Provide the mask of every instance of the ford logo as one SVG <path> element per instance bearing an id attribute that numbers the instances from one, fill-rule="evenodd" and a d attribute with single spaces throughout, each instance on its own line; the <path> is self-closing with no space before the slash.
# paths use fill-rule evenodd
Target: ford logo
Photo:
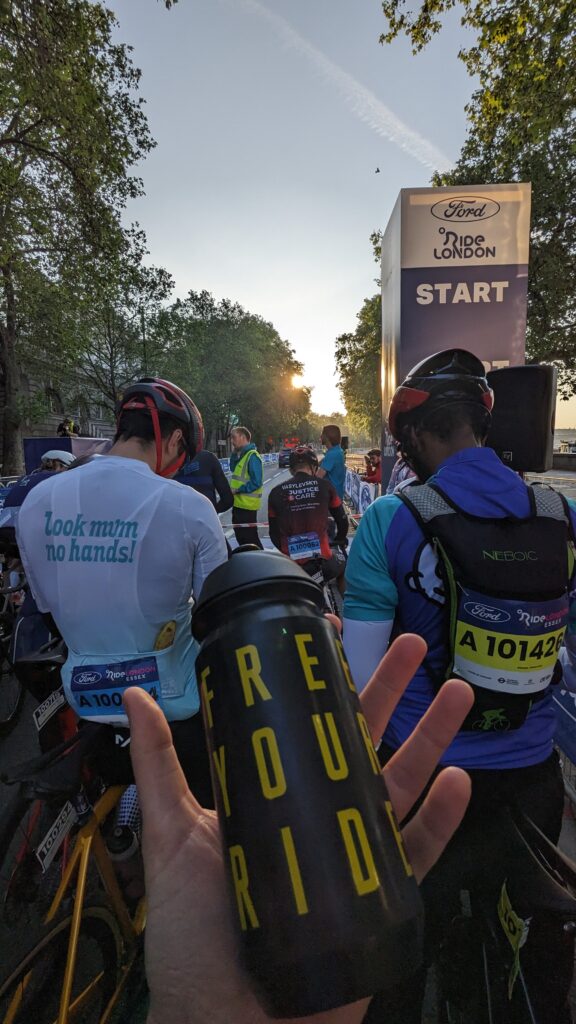
<path id="1" fill-rule="evenodd" d="M 454 223 L 474 223 L 481 220 L 486 220 L 496 215 L 500 210 L 500 204 L 494 200 L 485 197 L 471 196 L 457 196 L 437 202 L 431 208 L 431 212 L 434 217 L 443 221 L 450 221 Z"/>
<path id="2" fill-rule="evenodd" d="M 86 671 L 74 676 L 73 682 L 79 685 L 87 685 L 96 683 L 100 681 L 102 677 L 100 673 L 95 671 Z"/>
<path id="3" fill-rule="evenodd" d="M 509 613 L 502 609 L 497 608 L 477 602 L 467 602 L 464 606 L 465 611 L 471 616 L 481 621 L 496 623 L 501 623 L 509 621 L 511 617 Z"/>

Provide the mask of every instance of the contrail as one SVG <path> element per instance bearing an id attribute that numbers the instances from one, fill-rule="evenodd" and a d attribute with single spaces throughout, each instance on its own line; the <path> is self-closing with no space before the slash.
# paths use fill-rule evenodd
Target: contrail
<path id="1" fill-rule="evenodd" d="M 308 60 L 326 81 L 335 87 L 355 116 L 381 137 L 387 139 L 412 156 L 424 166 L 433 170 L 443 171 L 453 167 L 453 161 L 430 142 L 409 128 L 383 103 L 369 90 L 328 58 L 318 49 L 304 38 L 281 16 L 272 12 L 257 0 L 241 0 L 244 8 L 266 21 L 286 45 Z"/>

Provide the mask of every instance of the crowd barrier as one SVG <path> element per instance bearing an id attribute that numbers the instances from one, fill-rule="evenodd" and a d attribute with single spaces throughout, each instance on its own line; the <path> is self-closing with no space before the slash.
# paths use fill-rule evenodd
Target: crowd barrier
<path id="1" fill-rule="evenodd" d="M 261 455 L 264 464 L 273 464 L 278 462 L 278 453 L 267 453 Z M 230 462 L 229 458 L 219 460 L 222 467 L 225 473 L 230 473 Z"/>
<path id="2" fill-rule="evenodd" d="M 361 480 L 360 475 L 352 470 L 347 468 L 345 482 L 345 494 L 360 518 L 369 506 L 378 496 L 379 489 L 377 485 L 368 483 Z"/>

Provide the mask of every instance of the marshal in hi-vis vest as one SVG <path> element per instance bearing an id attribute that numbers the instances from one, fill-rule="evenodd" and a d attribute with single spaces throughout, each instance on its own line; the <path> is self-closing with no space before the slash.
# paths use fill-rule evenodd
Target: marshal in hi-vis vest
<path id="1" fill-rule="evenodd" d="M 243 486 L 249 480 L 248 464 L 251 457 L 255 457 L 262 462 L 260 454 L 253 448 L 244 454 L 235 467 L 230 480 L 231 489 L 234 495 L 234 507 L 247 509 L 258 510 L 260 507 L 263 491 L 262 487 L 250 493 L 237 493 L 239 487 Z"/>
<path id="2" fill-rule="evenodd" d="M 412 485 L 397 495 L 415 516 L 437 559 L 446 592 L 446 633 L 447 665 L 441 677 L 431 679 L 437 687 L 452 675 L 467 681 L 474 690 L 475 702 L 462 727 L 467 730 L 502 731 L 521 727 L 534 701 L 541 699 L 555 676 L 555 670 L 568 619 L 570 581 L 574 567 L 574 541 L 567 504 L 560 494 L 542 485 L 527 488 L 532 512 L 528 518 L 482 518 L 468 514 L 454 504 L 435 484 Z"/>

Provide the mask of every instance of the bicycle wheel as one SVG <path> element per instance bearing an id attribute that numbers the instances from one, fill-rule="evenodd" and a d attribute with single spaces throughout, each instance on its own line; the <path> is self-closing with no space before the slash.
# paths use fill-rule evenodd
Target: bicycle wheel
<path id="1" fill-rule="evenodd" d="M 49 803 L 40 799 L 28 799 L 17 791 L 0 818 L 0 925 L 10 930 L 11 942 L 41 924 L 58 886 L 65 858 L 67 838 L 75 822 L 75 816 L 70 813 L 70 806 L 63 802 Z"/>
<path id="2" fill-rule="evenodd" d="M 324 584 L 323 592 L 327 610 L 341 618 L 343 614 L 343 600 L 335 580 L 330 580 Z"/>
<path id="3" fill-rule="evenodd" d="M 11 729 L 16 723 L 19 711 L 22 704 L 24 693 L 22 686 L 14 674 L 12 664 L 6 655 L 2 653 L 0 663 L 0 730 L 5 733 Z"/>
<path id="4" fill-rule="evenodd" d="M 59 920 L 43 927 L 31 938 L 25 951 L 18 956 L 16 963 L 5 971 L 0 986 L 0 1024 L 56 1024 L 67 959 L 69 935 L 72 917 L 68 914 Z M 97 1024 L 119 981 L 122 941 L 115 917 L 107 905 L 103 903 L 84 907 L 82 914 L 75 974 L 73 980 L 69 1020 L 86 1024 Z"/>

